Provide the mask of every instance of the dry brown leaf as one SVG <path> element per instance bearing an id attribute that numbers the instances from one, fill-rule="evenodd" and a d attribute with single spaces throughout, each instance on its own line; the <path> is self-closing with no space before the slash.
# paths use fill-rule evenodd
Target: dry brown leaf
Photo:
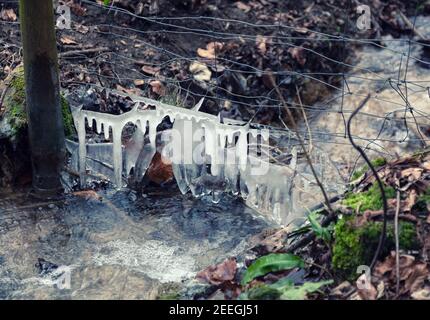
<path id="1" fill-rule="evenodd" d="M 217 265 L 210 266 L 197 274 L 197 279 L 211 284 L 218 285 L 224 282 L 229 281 L 233 281 L 235 277 L 237 269 L 237 263 L 235 258 L 228 258 L 223 262 Z"/>
<path id="2" fill-rule="evenodd" d="M 141 90 L 137 88 L 129 88 L 121 87 L 123 86 L 117 84 L 116 87 L 117 90 L 132 95 L 139 95 L 141 94 Z"/>
<path id="3" fill-rule="evenodd" d="M 401 286 L 401 294 L 412 293 L 421 289 L 430 274 L 427 264 L 423 262 L 417 262 L 413 256 L 401 254 L 400 256 L 399 267 L 400 271 L 399 278 L 402 283 Z M 386 258 L 383 262 L 379 262 L 375 267 L 374 274 L 379 277 L 393 284 L 395 284 L 397 278 L 396 273 L 395 252 L 393 251 L 390 256 Z"/>
<path id="4" fill-rule="evenodd" d="M 256 41 L 256 45 L 260 54 L 263 55 L 265 55 L 267 50 L 267 37 L 261 36 L 262 35 L 257 35 Z"/>
<path id="5" fill-rule="evenodd" d="M 309 32 L 309 29 L 308 29 L 304 27 L 296 27 L 298 28 L 293 29 L 299 33 L 304 34 L 305 34 Z"/>
<path id="6" fill-rule="evenodd" d="M 303 47 L 292 47 L 294 48 L 289 48 L 288 51 L 291 55 L 294 60 L 296 60 L 302 67 L 306 62 L 305 51 Z"/>
<path id="7" fill-rule="evenodd" d="M 194 61 L 190 64 L 189 70 L 193 75 L 196 80 L 201 81 L 209 81 L 211 78 L 212 73 L 206 65 L 200 62 Z"/>
<path id="8" fill-rule="evenodd" d="M 403 178 L 407 178 L 415 180 L 417 180 L 421 178 L 423 171 L 423 169 L 421 168 L 408 168 L 401 171 L 401 177 Z"/>
<path id="9" fill-rule="evenodd" d="M 200 57 L 210 59 L 215 59 L 217 54 L 222 50 L 223 46 L 223 44 L 219 42 L 211 42 L 207 44 L 206 49 L 198 48 L 197 53 Z"/>
<path id="10" fill-rule="evenodd" d="M 430 161 L 426 161 L 425 163 L 424 161 L 421 165 L 423 168 L 430 171 Z"/>
<path id="11" fill-rule="evenodd" d="M 411 211 L 412 207 L 416 204 L 418 196 L 416 190 L 412 189 L 408 194 L 408 195 L 404 202 L 403 200 L 401 205 L 402 211 L 406 212 L 407 211 Z"/>
<path id="12" fill-rule="evenodd" d="M 140 79 L 136 79 L 133 81 L 136 86 L 141 86 L 145 84 L 146 83 L 145 80 Z"/>
<path id="13" fill-rule="evenodd" d="M 6 21 L 12 21 L 12 22 L 17 20 L 17 16 L 14 11 L 13 9 L 2 9 L 0 13 L 0 19 Z"/>
<path id="14" fill-rule="evenodd" d="M 171 160 L 164 158 L 158 151 L 154 156 L 149 167 L 147 171 L 147 176 L 149 180 L 155 183 L 160 185 L 167 182 L 172 180 L 174 176 L 173 171 Z"/>
<path id="15" fill-rule="evenodd" d="M 240 1 L 239 1 L 235 3 L 236 7 L 241 10 L 242 10 L 246 13 L 250 11 L 252 9 L 251 6 L 248 5 Z"/>
<path id="16" fill-rule="evenodd" d="M 67 5 L 71 8 L 71 10 L 75 15 L 80 16 L 84 16 L 86 13 L 87 9 L 78 4 L 79 3 L 69 1 Z"/>
<path id="17" fill-rule="evenodd" d="M 160 96 L 165 96 L 166 92 L 165 86 L 163 85 L 161 81 L 157 80 L 153 81 L 152 81 L 149 83 L 152 89 L 152 91 Z"/>
<path id="18" fill-rule="evenodd" d="M 429 275 L 429 271 L 426 263 L 417 263 L 412 269 L 411 267 L 411 272 L 409 272 L 408 276 L 405 280 L 405 290 L 409 292 L 415 292 L 421 289 L 425 281 Z"/>
<path id="19" fill-rule="evenodd" d="M 146 65 L 145 65 L 141 68 L 143 72 L 148 74 L 154 76 L 158 75 L 161 69 L 158 67 L 154 67 Z"/>
<path id="20" fill-rule="evenodd" d="M 92 190 L 82 190 L 84 191 L 79 191 L 73 192 L 74 197 L 75 196 L 84 198 L 86 200 L 96 200 L 100 201 L 103 199 L 96 191 Z"/>
<path id="21" fill-rule="evenodd" d="M 73 38 L 66 36 L 62 36 L 60 39 L 60 41 L 64 44 L 68 45 L 73 44 L 77 44 L 77 43 Z"/>
<path id="22" fill-rule="evenodd" d="M 75 24 L 75 27 L 76 31 L 77 31 L 82 34 L 87 34 L 89 30 L 89 27 L 86 26 L 81 24 Z"/>
<path id="23" fill-rule="evenodd" d="M 412 293 L 411 296 L 413 299 L 418 300 L 430 300 L 430 288 L 426 288 L 419 290 Z"/>

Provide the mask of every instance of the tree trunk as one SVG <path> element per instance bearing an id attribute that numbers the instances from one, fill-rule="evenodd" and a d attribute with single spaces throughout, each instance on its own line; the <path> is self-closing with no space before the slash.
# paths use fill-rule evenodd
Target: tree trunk
<path id="1" fill-rule="evenodd" d="M 62 114 L 60 104 L 60 91 L 56 42 L 54 22 L 53 0 L 20 0 L 21 37 L 23 46 L 26 93 L 26 110 L 27 114 L 33 173 L 33 186 L 36 191 L 50 193 L 61 190 L 60 172 L 65 156 L 65 141 Z"/>

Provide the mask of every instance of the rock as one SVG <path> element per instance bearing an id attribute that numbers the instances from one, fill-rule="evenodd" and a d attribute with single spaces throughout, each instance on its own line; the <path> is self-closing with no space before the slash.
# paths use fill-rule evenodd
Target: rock
<path id="1" fill-rule="evenodd" d="M 38 262 L 35 265 L 38 269 L 40 275 L 44 275 L 48 274 L 57 269 L 58 269 L 58 265 L 57 265 L 42 258 L 38 258 Z"/>

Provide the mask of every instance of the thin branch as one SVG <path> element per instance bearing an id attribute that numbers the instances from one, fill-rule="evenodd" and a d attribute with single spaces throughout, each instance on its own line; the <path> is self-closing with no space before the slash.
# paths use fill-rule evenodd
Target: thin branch
<path id="1" fill-rule="evenodd" d="M 396 201 L 396 209 L 394 222 L 395 240 L 395 246 L 396 258 L 395 256 L 396 262 L 396 296 L 400 295 L 399 294 L 400 288 L 400 266 L 399 259 L 400 261 L 399 254 L 399 227 L 398 223 L 399 223 L 400 202 L 400 192 L 401 191 L 397 190 Z"/>
<path id="2" fill-rule="evenodd" d="M 370 267 L 372 270 L 377 261 L 385 241 L 386 236 L 387 218 L 387 214 L 388 208 L 386 196 L 383 184 L 376 170 L 371 162 L 362 148 L 355 143 L 352 137 L 351 132 L 351 124 L 352 120 L 356 115 L 366 104 L 369 100 L 371 96 L 369 93 L 364 100 L 360 104 L 353 112 L 349 118 L 347 124 L 347 132 L 349 140 L 352 146 L 358 151 L 365 161 L 372 172 L 376 180 L 380 190 L 383 203 L 383 225 L 378 245 L 371 263 Z"/>

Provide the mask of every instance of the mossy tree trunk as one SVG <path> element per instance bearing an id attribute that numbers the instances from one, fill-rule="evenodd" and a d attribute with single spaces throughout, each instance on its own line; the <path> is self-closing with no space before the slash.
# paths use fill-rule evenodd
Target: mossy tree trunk
<path id="1" fill-rule="evenodd" d="M 26 93 L 26 110 L 27 114 L 33 173 L 33 186 L 36 191 L 50 193 L 61 189 L 60 176 L 60 171 L 64 161 L 65 151 L 64 133 L 60 99 L 60 91 L 54 19 L 53 0 L 20 0 L 21 37 L 23 46 Z"/>

